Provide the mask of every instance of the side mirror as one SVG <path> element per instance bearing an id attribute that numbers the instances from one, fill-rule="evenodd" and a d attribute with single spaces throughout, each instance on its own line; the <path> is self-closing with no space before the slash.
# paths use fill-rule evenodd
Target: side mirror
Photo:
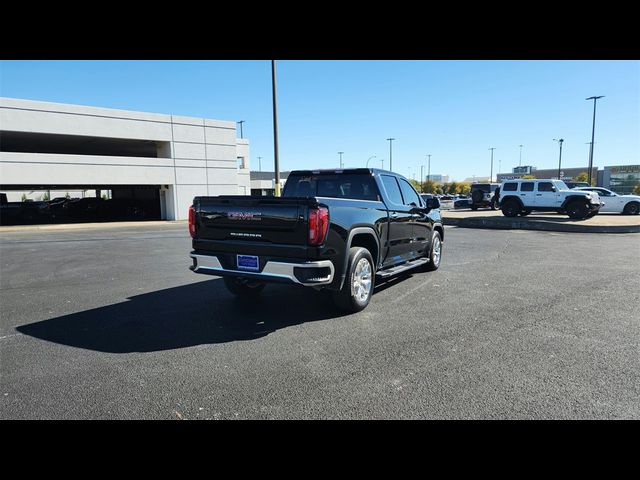
<path id="1" fill-rule="evenodd" d="M 439 208 L 440 206 L 440 202 L 438 198 L 437 197 L 427 198 L 427 207 L 428 209 L 432 209 Z"/>
<path id="2" fill-rule="evenodd" d="M 554 193 L 555 192 L 557 191 L 557 188 L 554 186 L 552 186 L 551 189 Z"/>

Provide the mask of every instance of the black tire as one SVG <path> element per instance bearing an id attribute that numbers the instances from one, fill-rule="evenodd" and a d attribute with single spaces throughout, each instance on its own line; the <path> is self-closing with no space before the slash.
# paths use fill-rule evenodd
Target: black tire
<path id="1" fill-rule="evenodd" d="M 502 205 L 501 209 L 504 216 L 509 217 L 516 217 L 521 211 L 520 205 L 517 200 L 508 200 Z"/>
<path id="2" fill-rule="evenodd" d="M 532 210 L 528 209 L 524 210 L 519 214 L 522 216 L 526 216 L 532 213 Z"/>
<path id="3" fill-rule="evenodd" d="M 471 196 L 474 203 L 480 203 L 482 202 L 484 197 L 484 193 L 480 190 L 474 190 Z"/>
<path id="4" fill-rule="evenodd" d="M 472 211 L 477 211 L 478 209 L 479 208 L 475 205 L 473 205 L 470 207 Z"/>
<path id="5" fill-rule="evenodd" d="M 498 203 L 495 199 L 491 201 L 491 205 L 490 206 L 491 210 L 495 210 L 499 209 L 499 207 Z"/>
<path id="6" fill-rule="evenodd" d="M 442 242 L 440 234 L 438 231 L 435 231 L 432 239 L 429 256 L 430 259 L 428 263 L 424 266 L 423 270 L 428 272 L 437 270 L 440 266 L 442 254 Z M 434 255 L 436 249 L 438 254 Z"/>
<path id="7" fill-rule="evenodd" d="M 352 247 L 349 251 L 349 258 L 347 268 L 347 272 L 344 283 L 340 291 L 333 292 L 333 299 L 336 305 L 341 309 L 348 312 L 353 313 L 363 310 L 369 303 L 373 292 L 375 280 L 375 271 L 373 259 L 369 251 L 363 247 Z M 358 281 L 358 290 L 355 289 L 356 276 L 357 270 L 361 273 L 368 267 L 368 277 L 365 271 L 363 275 L 364 284 Z M 366 281 L 367 277 L 369 282 L 368 292 L 364 295 L 366 289 Z M 367 267 L 364 266 L 368 263 Z"/>
<path id="8" fill-rule="evenodd" d="M 628 215 L 638 215 L 640 212 L 640 203 L 636 202 L 630 202 L 625 205 L 623 212 L 623 214 Z"/>
<path id="9" fill-rule="evenodd" d="M 576 200 L 569 203 L 566 208 L 566 212 L 569 217 L 573 219 L 586 219 L 590 211 L 586 204 L 582 201 Z"/>
<path id="10" fill-rule="evenodd" d="M 226 288 L 233 294 L 240 297 L 256 297 L 261 293 L 265 286 L 265 283 L 237 277 L 223 277 Z"/>

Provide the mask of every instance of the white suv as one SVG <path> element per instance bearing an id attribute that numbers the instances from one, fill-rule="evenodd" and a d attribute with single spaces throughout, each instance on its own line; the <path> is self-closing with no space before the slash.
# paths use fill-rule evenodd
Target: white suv
<path id="1" fill-rule="evenodd" d="M 530 180 L 509 180 L 502 183 L 499 193 L 499 205 L 504 215 L 508 217 L 514 217 L 519 214 L 525 216 L 534 211 L 553 211 L 566 214 L 573 219 L 583 219 L 595 216 L 603 205 L 598 194 L 594 192 L 569 189 L 562 180 L 532 179 Z"/>

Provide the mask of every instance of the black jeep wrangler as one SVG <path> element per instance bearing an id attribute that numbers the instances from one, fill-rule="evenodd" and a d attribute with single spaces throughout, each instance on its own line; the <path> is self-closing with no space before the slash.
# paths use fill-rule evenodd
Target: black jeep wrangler
<path id="1" fill-rule="evenodd" d="M 471 185 L 471 193 L 470 191 L 471 201 L 470 206 L 472 210 L 476 210 L 481 207 L 488 207 L 494 210 L 499 209 L 498 199 L 494 194 L 496 190 L 502 184 L 498 183 L 477 183 Z"/>

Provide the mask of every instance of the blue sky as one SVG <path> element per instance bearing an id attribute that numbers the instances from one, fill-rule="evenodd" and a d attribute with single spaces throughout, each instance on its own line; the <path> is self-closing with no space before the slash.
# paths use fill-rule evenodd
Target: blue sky
<path id="1" fill-rule="evenodd" d="M 393 143 L 393 169 L 401 174 L 419 177 L 421 164 L 427 171 L 426 154 L 431 154 L 431 173 L 449 174 L 455 180 L 490 174 L 490 147 L 494 147 L 494 173 L 508 171 L 519 162 L 520 143 L 522 147 L 522 164 L 555 169 L 558 163 L 558 145 L 553 138 L 564 138 L 562 166 L 574 167 L 587 166 L 594 103 L 584 98 L 604 94 L 597 107 L 594 166 L 640 164 L 640 61 L 302 61 L 277 61 L 279 137 L 281 170 L 338 167 L 340 150 L 346 167 L 363 166 L 369 157 L 376 155 L 369 165 L 389 167 L 389 137 L 397 138 Z M 244 120 L 244 136 L 250 140 L 252 168 L 258 170 L 257 156 L 262 156 L 262 170 L 273 169 L 273 140 L 270 60 L 243 61 L 2 61 L 0 65 L 0 96 L 238 121 Z"/>

